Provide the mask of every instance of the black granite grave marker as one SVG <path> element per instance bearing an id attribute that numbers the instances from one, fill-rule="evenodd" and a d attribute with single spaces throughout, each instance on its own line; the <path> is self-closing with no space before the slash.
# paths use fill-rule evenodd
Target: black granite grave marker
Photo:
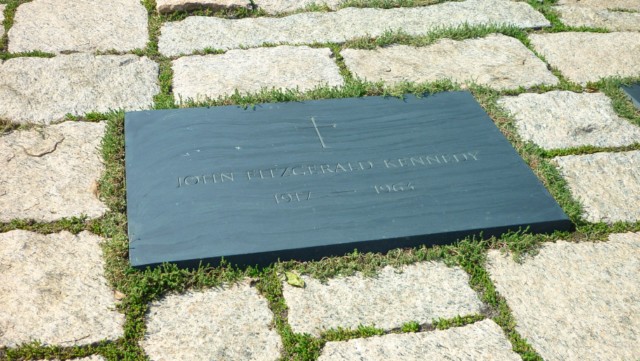
<path id="1" fill-rule="evenodd" d="M 267 264 L 278 259 L 315 259 L 354 251 L 380 251 L 409 246 L 450 243 L 461 237 L 481 233 L 488 236 L 528 227 L 535 233 L 570 229 L 572 225 L 567 217 L 475 100 L 469 92 L 450 92 L 418 98 L 409 95 L 404 99 L 375 97 L 269 104 L 244 109 L 236 106 L 127 113 L 125 121 L 127 196 L 131 264 L 135 267 L 153 266 L 170 261 L 184 267 L 197 267 L 199 262 L 216 264 L 222 257 L 240 265 Z"/>
<path id="2" fill-rule="evenodd" d="M 628 96 L 635 106 L 636 108 L 640 110 L 640 84 L 632 84 L 634 85 L 627 86 L 623 86 L 622 89 Z"/>

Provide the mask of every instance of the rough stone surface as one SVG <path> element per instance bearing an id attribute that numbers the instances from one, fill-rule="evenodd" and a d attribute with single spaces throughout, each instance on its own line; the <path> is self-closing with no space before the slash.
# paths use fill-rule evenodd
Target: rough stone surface
<path id="1" fill-rule="evenodd" d="M 34 0 L 18 7 L 12 28 L 8 31 L 9 39 L 8 51 L 16 52 L 42 51 L 56 53 L 67 51 L 89 52 L 113 50 L 125 52 L 138 48 L 145 48 L 148 38 L 147 11 L 139 0 Z"/>
<path id="2" fill-rule="evenodd" d="M 4 20 L 4 11 L 6 7 L 6 5 L 2 4 L 0 4 L 0 36 L 1 38 L 4 34 L 4 28 L 3 24 Z"/>
<path id="3" fill-rule="evenodd" d="M 640 220 L 640 160 L 640 151 L 630 151 L 617 153 L 599 153 L 588 155 L 576 155 L 557 157 L 553 159 L 559 167 L 560 172 L 567 182 L 572 194 L 583 206 L 585 219 L 591 222 L 603 222 L 612 223 L 618 221 L 625 221 L 634 222 Z"/>
<path id="4" fill-rule="evenodd" d="M 178 11 L 186 11 L 200 9 L 210 9 L 217 10 L 229 8 L 239 8 L 241 7 L 250 8 L 250 0 L 156 0 L 156 8 L 159 13 L 168 13 Z"/>
<path id="5" fill-rule="evenodd" d="M 90 218 L 99 217 L 107 211 L 107 207 L 96 197 L 97 183 L 103 170 L 99 147 L 106 126 L 102 123 L 67 122 L 40 129 L 18 131 L 0 137 L 0 213 L 0 222 L 7 222 L 14 219 L 33 219 L 43 222 L 50 222 L 66 217 L 86 215 Z"/>
<path id="6" fill-rule="evenodd" d="M 146 321 L 146 332 L 141 345 L 152 361 L 182 360 L 279 360 L 282 344 L 279 336 L 272 326 L 273 317 L 265 299 L 261 297 L 255 289 L 245 283 L 227 288 L 215 289 L 199 292 L 191 292 L 180 295 L 170 295 L 151 304 Z"/>
<path id="7" fill-rule="evenodd" d="M 182 21 L 165 23 L 162 27 L 159 42 L 159 49 L 162 54 L 169 56 L 176 56 L 207 48 L 224 49 L 260 46 L 265 43 L 280 44 L 308 44 L 318 42 L 343 42 L 349 39 L 382 35 L 386 30 L 400 30 L 412 35 L 419 35 L 444 26 L 451 27 L 467 24 L 473 25 L 493 23 L 498 24 L 509 24 L 524 28 L 548 26 L 549 22 L 526 3 L 503 0 L 469 0 L 462 2 L 446 2 L 441 4 L 423 7 L 386 9 L 364 8 L 348 8 L 333 12 L 307 12 L 279 18 L 264 17 L 235 20 L 212 17 L 191 16 Z"/>
<path id="8" fill-rule="evenodd" d="M 68 346 L 90 344 L 104 339 L 113 340 L 123 335 L 124 316 L 115 310 L 114 296 L 104 277 L 102 254 L 100 246 L 101 238 L 85 231 L 76 236 L 66 231 L 55 234 L 43 235 L 21 230 L 16 230 L 0 234 L 0 331 L 0 346 L 14 347 L 19 344 L 38 340 L 47 345 Z"/>
<path id="9" fill-rule="evenodd" d="M 81 115 L 88 112 L 106 112 L 121 108 L 128 110 L 137 110 L 149 108 L 153 105 L 153 96 L 160 91 L 157 81 L 158 65 L 146 57 L 138 57 L 134 55 L 117 55 L 94 56 L 87 54 L 75 54 L 71 55 L 60 55 L 53 58 L 22 57 L 9 60 L 0 65 L 0 117 L 14 122 L 48 124 L 52 121 L 62 119 L 66 114 Z"/>
<path id="10" fill-rule="evenodd" d="M 545 245 L 536 256 L 524 260 L 522 264 L 516 263 L 511 256 L 502 254 L 498 251 L 490 251 L 488 258 L 488 270 L 500 294 L 505 297 L 517 322 L 516 330 L 548 361 L 640 360 L 640 267 L 640 233 L 610 234 L 608 242 L 592 243 L 570 243 L 562 241 Z"/>
<path id="11" fill-rule="evenodd" d="M 526 87 L 543 84 L 557 84 L 558 80 L 535 55 L 516 39 L 502 35 L 492 35 L 484 38 L 459 41 L 444 39 L 427 47 L 413 47 L 402 45 L 397 45 L 371 50 L 344 49 L 341 53 L 347 67 L 357 77 L 371 81 L 383 81 L 389 83 L 395 83 L 407 81 L 424 82 L 448 79 L 465 84 L 473 82 L 499 89 Z"/>
<path id="12" fill-rule="evenodd" d="M 431 360 L 458 360 L 515 361 L 521 359 L 512 349 L 511 345 L 498 325 L 490 320 L 484 320 L 467 326 L 429 332 L 397 334 L 391 334 L 339 342 L 327 342 L 320 356 L 318 361 L 361 360 L 380 361 L 393 360 L 414 361 Z"/>
<path id="13" fill-rule="evenodd" d="M 347 0 L 255 0 L 256 3 L 259 9 L 262 9 L 268 13 L 275 14 L 289 12 L 302 9 L 309 6 L 314 5 L 325 6 L 331 9 L 336 9 Z"/>
<path id="14" fill-rule="evenodd" d="M 450 268 L 440 263 L 422 263 L 404 267 L 400 270 L 389 267 L 384 268 L 375 278 L 367 278 L 360 275 L 331 279 L 325 284 L 303 275 L 306 286 L 300 289 L 284 283 L 284 296 L 289 309 L 288 318 L 293 331 L 299 333 L 308 333 L 318 337 L 323 330 L 340 327 L 354 329 L 361 325 L 389 329 L 400 327 L 406 322 L 417 321 L 423 324 L 438 318 L 450 318 L 460 315 L 476 314 L 481 312 L 482 304 L 468 284 L 468 275 L 460 268 Z"/>
<path id="15" fill-rule="evenodd" d="M 584 7 L 598 9 L 608 9 L 612 10 L 618 9 L 635 10 L 640 11 L 640 2 L 637 0 L 559 0 L 557 5 L 566 5 Z"/>
<path id="16" fill-rule="evenodd" d="M 575 93 L 567 91 L 554 91 L 541 94 L 524 94 L 514 97 L 503 97 L 497 102 L 514 116 L 517 130 L 524 140 L 533 142 L 546 149 L 555 149 L 584 146 L 589 145 L 601 147 L 622 146 L 640 142 L 640 127 L 633 125 L 616 114 L 608 97 L 601 93 Z"/>
<path id="17" fill-rule="evenodd" d="M 215 98 L 228 94 L 233 94 L 237 89 L 240 93 L 255 92 L 265 88 L 310 90 L 320 85 L 337 86 L 343 85 L 344 81 L 339 72 L 339 68 L 333 60 L 331 50 L 327 48 L 313 49 L 305 46 L 299 47 L 281 46 L 272 48 L 260 48 L 245 50 L 233 50 L 221 55 L 192 56 L 184 57 L 173 61 L 174 81 L 174 93 L 177 99 L 188 100 L 186 99 L 203 100 L 207 98 Z"/>
<path id="18" fill-rule="evenodd" d="M 640 76 L 640 36 L 636 33 L 630 32 L 608 33 L 588 33 L 562 32 L 564 33 L 540 34 L 531 34 L 529 38 L 536 51 L 543 55 L 550 65 L 557 68 L 570 80 L 578 83 L 585 84 L 590 81 L 596 81 L 603 77 L 616 76 Z"/>
<path id="19" fill-rule="evenodd" d="M 615 31 L 636 31 L 640 30 L 640 13 L 636 12 L 630 12 L 612 11 L 605 9 L 601 9 L 576 6 L 558 6 L 554 7 L 560 14 L 562 22 L 567 25 L 576 27 L 583 26 L 604 28 Z"/>

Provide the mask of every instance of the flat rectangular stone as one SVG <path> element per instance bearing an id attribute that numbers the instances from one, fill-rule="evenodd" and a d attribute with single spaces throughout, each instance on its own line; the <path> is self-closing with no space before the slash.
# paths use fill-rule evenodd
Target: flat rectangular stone
<path id="1" fill-rule="evenodd" d="M 40 51 L 58 53 L 65 51 L 84 52 L 107 51 L 113 50 L 122 52 L 145 48 L 149 39 L 147 11 L 139 0 L 34 0 L 21 4 L 17 9 L 12 28 L 8 31 L 9 41 L 8 50 L 13 53 L 18 52 Z"/>
<path id="2" fill-rule="evenodd" d="M 158 65 L 150 59 L 133 55 L 115 55 L 95 56 L 87 54 L 60 55 L 52 58 L 22 57 L 9 59 L 0 65 L 0 117 L 18 123 L 29 123 L 48 124 L 53 121 L 63 119 L 67 114 L 80 115 L 90 112 L 107 112 L 119 109 L 134 110 L 147 109 L 153 107 L 153 98 L 160 90 L 158 83 Z"/>
<path id="3" fill-rule="evenodd" d="M 15 219 L 31 219 L 43 222 L 55 221 L 65 217 L 77 217 L 84 216 L 95 218 L 102 216 L 108 209 L 97 197 L 97 183 L 104 169 L 99 149 L 105 127 L 105 123 L 65 122 L 41 129 L 23 130 L 0 136 L 0 222 L 8 222 Z"/>
<path id="4" fill-rule="evenodd" d="M 628 145 L 640 142 L 640 128 L 617 115 L 610 100 L 604 93 L 576 93 L 568 91 L 553 91 L 542 94 L 526 93 L 518 96 L 502 97 L 497 102 L 514 117 L 517 130 L 524 140 L 531 141 L 545 149 L 558 149 L 585 146 L 608 147 L 615 147 Z"/>
<path id="5" fill-rule="evenodd" d="M 340 42 L 361 37 L 377 37 L 390 30 L 399 30 L 411 35 L 425 34 L 436 29 L 463 25 L 500 24 L 529 28 L 548 26 L 550 22 L 526 3 L 507 0 L 469 0 L 462 2 L 446 2 L 441 4 L 423 7 L 386 9 L 364 8 L 348 8 L 333 12 L 307 12 L 279 18 L 262 17 L 233 20 L 213 17 L 191 16 L 182 21 L 165 23 L 162 27 L 159 39 L 159 51 L 166 56 L 175 56 L 209 48 L 224 50 L 243 47 L 258 47 L 266 43 L 275 44 L 306 44 L 332 42 Z"/>
<path id="6" fill-rule="evenodd" d="M 446 319 L 481 313 L 483 307 L 475 292 L 468 286 L 468 276 L 461 268 L 451 268 L 441 263 L 420 263 L 397 269 L 385 266 L 374 278 L 358 275 L 350 277 L 331 279 L 324 283 L 306 276 L 302 276 L 305 282 L 305 288 L 293 287 L 284 282 L 283 289 L 284 297 L 288 306 L 288 321 L 295 333 L 307 333 L 317 337 L 325 330 L 341 328 L 356 329 L 359 325 L 373 326 L 387 330 L 400 327 L 407 322 L 416 321 L 422 324 L 429 324 L 435 319 L 442 318 Z"/>
<path id="7" fill-rule="evenodd" d="M 307 7 L 311 5 L 324 6 L 334 10 L 338 8 L 341 4 L 346 2 L 346 0 L 256 0 L 254 1 L 259 9 L 271 14 L 277 14 L 305 9 Z"/>
<path id="8" fill-rule="evenodd" d="M 559 5 L 566 5 L 583 7 L 597 9 L 602 9 L 615 10 L 617 9 L 634 10 L 640 11 L 640 2 L 637 0 L 560 0 L 556 3 Z"/>
<path id="9" fill-rule="evenodd" d="M 516 320 L 516 329 L 546 361 L 575 361 L 640 360 L 640 249 L 640 233 L 610 234 L 608 242 L 586 242 L 578 243 L 561 241 L 545 244 L 535 256 L 528 257 L 522 262 L 514 261 L 512 256 L 503 254 L 499 251 L 489 251 L 487 268 L 498 292 L 504 297 Z"/>
<path id="10" fill-rule="evenodd" d="M 316 259 L 353 250 L 380 251 L 423 244 L 449 243 L 467 235 L 482 232 L 487 236 L 530 226 L 533 233 L 571 228 L 570 221 L 469 92 L 452 92 L 417 98 L 408 95 L 405 99 L 373 97 L 259 105 L 247 109 L 235 106 L 128 113 L 125 117 L 127 196 L 131 264 L 138 268 L 170 261 L 186 267 L 197 266 L 200 261 L 217 263 L 221 257 L 242 264 L 267 264 L 278 259 Z"/>
<path id="11" fill-rule="evenodd" d="M 183 57 L 173 61 L 173 92 L 180 103 L 190 99 L 197 100 L 214 99 L 226 95 L 230 95 L 237 91 L 242 94 L 258 92 L 263 89 L 289 89 L 307 91 L 320 86 L 342 87 L 344 82 L 337 65 L 332 58 L 333 54 L 329 48 L 317 48 L 284 46 L 269 48 L 260 48 L 245 50 L 232 50 L 222 55 L 191 56 Z"/>
<path id="12" fill-rule="evenodd" d="M 0 347 L 16 347 L 22 344 L 39 341 L 45 346 L 62 346 L 87 345 L 106 340 L 115 340 L 123 336 L 124 315 L 116 311 L 114 292 L 110 289 L 104 275 L 104 264 L 100 244 L 103 240 L 97 236 L 85 231 L 75 235 L 65 231 L 46 235 L 20 230 L 0 233 L 0 324 L 2 328 L 0 335 Z"/>
<path id="13" fill-rule="evenodd" d="M 559 12 L 562 23 L 569 26 L 578 27 L 582 26 L 591 27 L 598 27 L 608 29 L 614 31 L 636 31 L 640 30 L 640 13 L 636 12 L 620 11 L 612 11 L 605 9 L 594 8 L 579 6 L 555 6 L 554 9 Z"/>
<path id="14" fill-rule="evenodd" d="M 522 359 L 512 349 L 511 345 L 498 325 L 489 319 L 465 326 L 429 332 L 394 334 L 337 342 L 327 342 L 318 360 L 323 361 L 342 361 L 361 360 L 376 361 L 399 360 L 408 361 L 441 360 L 508 361 L 517 361 Z"/>
<path id="15" fill-rule="evenodd" d="M 459 41 L 444 39 L 432 45 L 424 47 L 416 47 L 397 45 L 371 50 L 344 49 L 341 54 L 347 67 L 355 76 L 372 82 L 383 81 L 390 84 L 405 82 L 431 82 L 444 79 L 449 79 L 462 84 L 476 83 L 498 89 L 509 89 L 539 85 L 555 85 L 560 81 L 549 71 L 544 63 L 516 39 L 502 35 L 492 35 L 484 38 Z"/>
<path id="16" fill-rule="evenodd" d="M 640 111 L 640 84 L 633 84 L 635 85 L 627 86 L 622 86 L 622 90 L 626 93 L 637 109 L 638 108 Z"/>
<path id="17" fill-rule="evenodd" d="M 572 194 L 582 205 L 585 211 L 584 218 L 590 222 L 602 222 L 613 223 L 618 221 L 635 222 L 640 220 L 640 162 L 640 151 L 628 151 L 630 152 L 609 153 L 605 152 L 587 155 L 573 155 L 554 158 L 554 162 L 558 165 L 561 174 L 567 182 Z"/>
<path id="18" fill-rule="evenodd" d="M 640 76 L 640 37 L 637 32 L 597 33 L 563 32 L 562 33 L 532 34 L 529 37 L 533 46 L 546 60 L 551 66 L 555 67 L 570 80 L 584 85 L 588 82 L 594 82 L 606 77 L 629 77 Z"/>

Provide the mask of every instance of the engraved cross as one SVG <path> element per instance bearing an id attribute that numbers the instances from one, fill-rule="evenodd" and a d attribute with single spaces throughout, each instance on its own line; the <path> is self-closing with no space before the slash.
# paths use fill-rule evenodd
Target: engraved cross
<path id="1" fill-rule="evenodd" d="M 315 117 L 311 117 L 311 121 L 313 125 L 313 126 L 323 148 L 329 148 L 325 143 L 319 128 L 323 127 L 327 127 L 336 128 L 336 124 L 324 125 L 317 125 L 316 120 L 315 122 Z M 308 127 L 302 127 L 305 128 L 310 128 Z"/>

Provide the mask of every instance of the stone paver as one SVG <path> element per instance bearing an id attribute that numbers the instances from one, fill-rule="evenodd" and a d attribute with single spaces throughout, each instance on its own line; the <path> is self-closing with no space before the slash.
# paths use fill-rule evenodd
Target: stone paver
<path id="1" fill-rule="evenodd" d="M 177 360 L 279 360 L 282 343 L 272 324 L 273 316 L 267 305 L 267 301 L 259 295 L 257 291 L 246 283 L 223 289 L 214 289 L 201 292 L 190 292 L 179 295 L 170 295 L 151 304 L 146 320 L 146 332 L 141 346 L 152 361 Z"/>
<path id="2" fill-rule="evenodd" d="M 14 122 L 48 124 L 53 121 L 61 119 L 67 114 L 80 115 L 90 112 L 107 112 L 117 109 L 136 110 L 150 108 L 153 104 L 153 96 L 160 91 L 157 81 L 158 65 L 150 59 L 133 55 L 115 55 L 95 56 L 87 54 L 75 54 L 71 55 L 60 55 L 53 58 L 24 57 L 9 59 L 0 65 L 0 117 Z"/>
<path id="3" fill-rule="evenodd" d="M 578 83 L 585 84 L 590 81 L 596 81 L 603 77 L 616 76 L 640 76 L 640 34 L 631 32 L 605 33 L 592 33 L 564 32 L 563 33 L 541 34 L 531 34 L 529 38 L 536 51 L 543 55 L 549 64 L 557 69 L 570 80 Z"/>
<path id="4" fill-rule="evenodd" d="M 443 39 L 432 45 L 424 47 L 413 47 L 402 45 L 397 45 L 371 50 L 344 49 L 341 53 L 347 67 L 357 77 L 371 81 L 383 81 L 390 84 L 408 81 L 423 82 L 448 79 L 465 84 L 473 82 L 499 89 L 526 87 L 543 84 L 553 85 L 558 83 L 558 79 L 547 69 L 545 64 L 516 39 L 502 35 L 492 35 L 484 38 L 459 41 Z"/>
<path id="5" fill-rule="evenodd" d="M 605 28 L 614 31 L 640 31 L 640 13 L 636 12 L 630 12 L 612 11 L 605 9 L 592 8 L 577 6 L 558 6 L 553 8 L 560 13 L 561 20 L 564 24 L 577 27 L 582 26 Z"/>
<path id="6" fill-rule="evenodd" d="M 47 345 L 68 346 L 90 344 L 104 339 L 113 340 L 123 336 L 124 316 L 115 310 L 113 291 L 108 286 L 104 277 L 102 252 L 99 244 L 102 239 L 85 231 L 76 236 L 66 231 L 55 234 L 43 235 L 21 230 L 16 230 L 0 234 L 0 331 L 0 346 L 14 347 L 22 343 L 38 340 Z"/>
<path id="7" fill-rule="evenodd" d="M 640 2 L 637 0 L 559 0 L 557 4 L 560 5 L 566 5 L 575 6 L 598 9 L 620 9 L 633 10 L 640 11 Z"/>
<path id="8" fill-rule="evenodd" d="M 177 11 L 186 11 L 200 9 L 210 9 L 217 10 L 229 8 L 239 8 L 241 7 L 250 8 L 250 0 L 156 0 L 156 8 L 159 13 L 169 13 Z"/>
<path id="9" fill-rule="evenodd" d="M 255 0 L 255 3 L 259 6 L 257 7 L 271 14 L 284 13 L 299 10 L 311 5 L 325 6 L 331 9 L 336 9 L 347 0 Z"/>
<path id="10" fill-rule="evenodd" d="M 202 100 L 232 94 L 237 90 L 241 93 L 256 92 L 262 89 L 298 89 L 303 92 L 322 85 L 335 86 L 342 86 L 344 81 L 340 74 L 338 67 L 332 58 L 332 51 L 327 48 L 313 49 L 305 46 L 299 47 L 281 46 L 272 48 L 260 48 L 245 50 L 233 50 L 221 55 L 191 56 L 183 57 L 173 61 L 174 81 L 174 93 L 177 99 L 188 100 L 186 99 Z"/>
<path id="11" fill-rule="evenodd" d="M 634 222 L 640 220 L 640 158 L 640 151 L 631 151 L 615 153 L 599 153 L 588 155 L 573 155 L 554 158 L 554 162 L 558 165 L 561 174 L 567 182 L 572 194 L 582 205 L 585 211 L 584 218 L 590 222 L 603 222 L 612 223 L 618 221 L 625 221 Z"/>
<path id="12" fill-rule="evenodd" d="M 381 35 L 388 30 L 401 30 L 412 35 L 424 34 L 437 28 L 458 26 L 466 23 L 472 25 L 495 23 L 512 25 L 525 28 L 548 26 L 549 22 L 526 3 L 506 0 L 469 0 L 462 2 L 450 2 L 424 7 L 385 9 L 363 8 L 348 8 L 333 12 L 309 12 L 278 18 L 263 17 L 234 20 L 213 17 L 191 16 L 182 21 L 165 23 L 162 27 L 159 42 L 159 50 L 163 55 L 174 56 L 208 48 L 223 49 L 260 46 L 265 43 L 278 44 L 309 44 L 319 42 L 341 42 L 360 37 L 373 37 Z"/>
<path id="13" fill-rule="evenodd" d="M 465 326 L 441 331 L 415 333 L 395 334 L 338 342 L 328 342 L 322 351 L 318 361 L 361 360 L 380 361 L 393 360 L 414 361 L 431 360 L 470 360 L 513 361 L 520 360 L 519 355 L 512 351 L 512 347 L 499 326 L 489 319 Z"/>
<path id="14" fill-rule="evenodd" d="M 527 259 L 521 264 L 516 263 L 509 255 L 504 255 L 497 251 L 491 251 L 488 256 L 488 270 L 498 292 L 505 297 L 517 322 L 516 329 L 546 361 L 640 360 L 640 267 L 640 233 L 610 234 L 608 242 L 575 244 L 562 241 L 545 245 L 536 256 Z"/>
<path id="15" fill-rule="evenodd" d="M 306 285 L 303 289 L 284 284 L 284 297 L 289 308 L 288 318 L 293 331 L 299 333 L 308 333 L 317 337 L 323 330 L 340 327 L 354 329 L 361 325 L 390 329 L 400 327 L 406 322 L 417 321 L 423 324 L 439 318 L 450 318 L 460 315 L 476 314 L 481 312 L 482 304 L 468 284 L 468 275 L 460 268 L 450 268 L 441 263 L 422 263 L 404 267 L 401 271 L 387 266 L 374 278 L 369 278 L 359 275 L 348 277 L 331 279 L 325 284 L 303 275 Z"/>
<path id="16" fill-rule="evenodd" d="M 89 52 L 114 50 L 123 52 L 132 50 L 136 48 L 145 48 L 148 40 L 147 11 L 139 0 L 34 0 L 18 7 L 12 27 L 9 31 L 9 52 L 17 52 L 42 51 L 56 53 L 66 51 Z"/>
<path id="17" fill-rule="evenodd" d="M 91 218 L 99 217 L 107 211 L 107 207 L 96 197 L 97 183 L 103 170 L 100 149 L 100 143 L 104 133 L 105 125 L 100 123 L 66 122 L 41 129 L 35 129 L 27 131 L 17 131 L 0 137 L 0 222 L 7 222 L 14 219 L 32 219 L 43 222 L 55 221 L 62 218 L 85 215 Z"/>
<path id="18" fill-rule="evenodd" d="M 6 6 L 7 5 L 1 4 L 0 5 L 0 36 L 1 38 L 4 34 L 4 28 L 3 24 L 4 20 L 4 13 Z"/>
<path id="19" fill-rule="evenodd" d="M 589 145 L 601 147 L 622 146 L 640 142 L 640 127 L 633 125 L 616 114 L 608 97 L 601 93 L 575 93 L 567 91 L 553 91 L 542 94 L 524 94 L 514 97 L 503 97 L 497 102 L 513 115 L 518 132 L 524 140 L 533 142 L 546 149 L 555 149 L 584 146 Z"/>

